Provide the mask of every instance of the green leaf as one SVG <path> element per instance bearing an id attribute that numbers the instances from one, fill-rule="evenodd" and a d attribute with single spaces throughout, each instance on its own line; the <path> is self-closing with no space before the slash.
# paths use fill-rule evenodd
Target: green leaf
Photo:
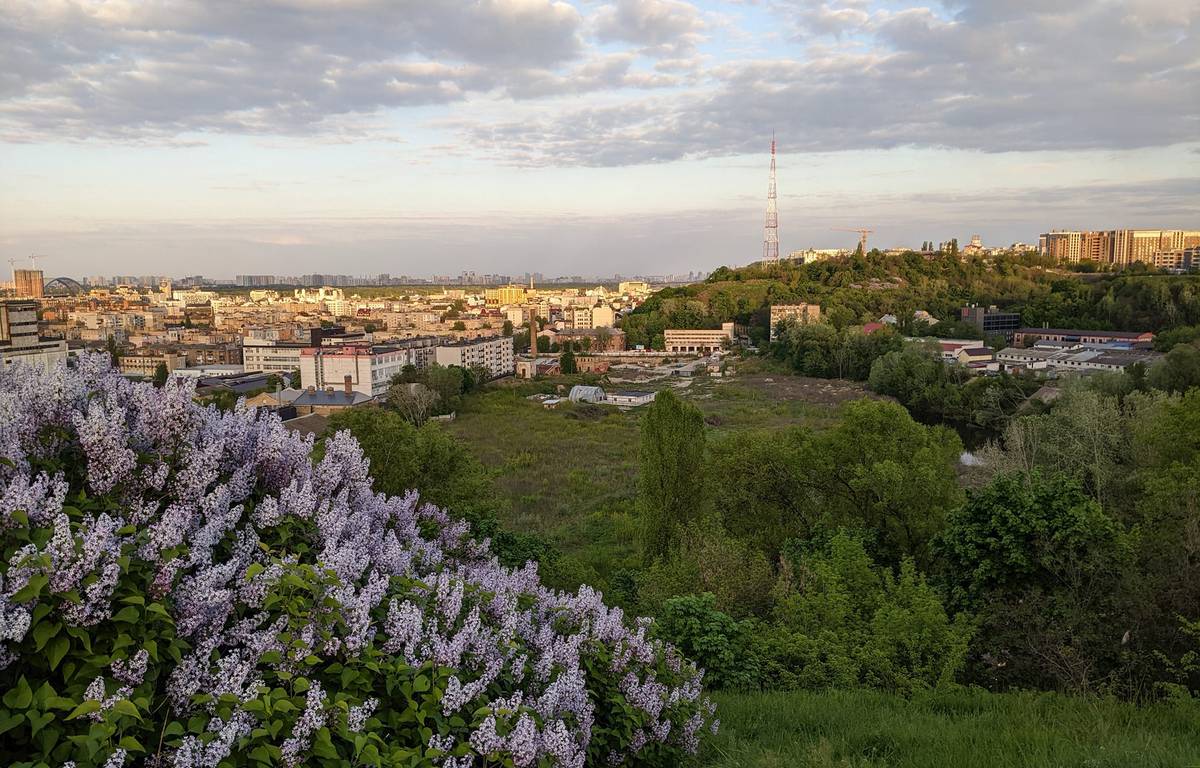
<path id="1" fill-rule="evenodd" d="M 41 622 L 36 626 L 31 634 L 34 640 L 34 651 L 40 651 L 45 647 L 46 643 L 56 635 L 63 626 L 56 622 Z"/>
<path id="2" fill-rule="evenodd" d="M 19 713 L 14 713 L 4 712 L 0 714 L 0 734 L 5 733 L 23 722 L 23 716 Z"/>
<path id="3" fill-rule="evenodd" d="M 23 675 L 19 680 L 16 686 L 9 690 L 3 697 L 3 702 L 7 707 L 17 710 L 23 710 L 28 707 L 32 699 L 32 690 Z"/>
<path id="4" fill-rule="evenodd" d="M 87 700 L 76 707 L 65 719 L 69 721 L 77 718 L 100 710 L 101 706 L 100 702 L 95 700 Z"/>
<path id="5" fill-rule="evenodd" d="M 119 742 L 118 746 L 129 751 L 144 752 L 146 751 L 142 744 L 137 739 L 132 736 L 123 736 Z"/>
<path id="6" fill-rule="evenodd" d="M 330 733 L 328 729 L 323 727 L 317 733 L 314 739 L 312 751 L 318 757 L 332 759 L 338 758 L 338 752 L 332 743 Z"/>
<path id="7" fill-rule="evenodd" d="M 113 711 L 119 714 L 131 716 L 139 720 L 143 719 L 142 718 L 136 706 L 131 702 L 127 700 L 119 700 L 112 707 Z"/>
<path id="8" fill-rule="evenodd" d="M 127 606 L 114 615 L 112 619 L 114 622 L 134 624 L 138 622 L 140 617 L 140 611 L 134 606 Z"/>
<path id="9" fill-rule="evenodd" d="M 415 677 L 413 683 L 413 688 L 414 692 L 425 692 L 429 690 L 431 686 L 431 679 L 426 675 L 422 674 Z"/>
<path id="10" fill-rule="evenodd" d="M 55 718 L 54 714 L 49 712 L 41 713 L 34 711 L 30 711 L 25 714 L 31 725 L 31 736 L 36 736 L 38 732 Z"/>
<path id="11" fill-rule="evenodd" d="M 47 659 L 52 670 L 57 668 L 62 659 L 69 649 L 70 645 L 69 637 L 64 636 L 58 636 L 51 642 L 47 651 Z"/>
<path id="12" fill-rule="evenodd" d="M 27 584 L 10 598 L 11 601 L 20 604 L 28 602 L 39 596 L 42 590 L 48 583 L 48 577 L 43 574 L 39 573 L 30 577 Z"/>

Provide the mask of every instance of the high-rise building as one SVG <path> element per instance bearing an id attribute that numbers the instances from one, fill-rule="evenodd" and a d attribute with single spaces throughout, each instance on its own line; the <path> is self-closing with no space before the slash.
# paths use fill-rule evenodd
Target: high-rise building
<path id="1" fill-rule="evenodd" d="M 1015 332 L 1021 328 L 1021 317 L 1020 313 L 1002 312 L 996 306 L 982 307 L 973 305 L 961 307 L 960 318 L 963 322 L 974 324 L 985 336 L 1002 334 L 1010 343 Z"/>
<path id="2" fill-rule="evenodd" d="M 17 362 L 37 365 L 48 368 L 67 360 L 68 350 L 65 340 L 41 340 L 38 331 L 38 305 L 36 301 L 0 301 L 0 364 L 7 365 Z"/>
<path id="3" fill-rule="evenodd" d="M 15 269 L 14 274 L 14 284 L 16 296 L 23 298 L 44 298 L 44 278 L 42 270 L 32 269 Z"/>
<path id="4" fill-rule="evenodd" d="M 1061 263 L 1075 264 L 1085 261 L 1123 266 L 1139 262 L 1154 264 L 1158 255 L 1200 244 L 1200 231 L 1176 230 L 1125 230 L 1083 231 L 1053 231 L 1041 235 L 1039 239 L 1041 252 Z"/>

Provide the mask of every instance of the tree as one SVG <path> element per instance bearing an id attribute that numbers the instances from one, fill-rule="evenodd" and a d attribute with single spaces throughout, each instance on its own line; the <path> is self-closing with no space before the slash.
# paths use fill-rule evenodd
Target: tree
<path id="1" fill-rule="evenodd" d="M 514 326 L 511 320 L 505 320 L 502 326 L 502 336 L 509 337 L 513 336 L 514 330 Z"/>
<path id="2" fill-rule="evenodd" d="M 409 383 L 397 382 L 390 387 L 387 393 L 387 404 L 393 408 L 411 424 L 417 427 L 422 426 L 433 414 L 438 401 L 438 394 L 420 382 Z"/>
<path id="3" fill-rule="evenodd" d="M 118 369 L 120 362 L 120 350 L 114 335 L 108 334 L 106 342 L 106 349 L 113 367 Z"/>
<path id="4" fill-rule="evenodd" d="M 466 326 L 464 321 L 459 320 L 453 323 L 450 330 L 459 331 L 466 331 Z"/>
<path id="5" fill-rule="evenodd" d="M 1148 370 L 1147 381 L 1151 387 L 1173 393 L 1182 393 L 1193 387 L 1200 386 L 1200 347 L 1193 344 L 1177 344 L 1158 362 Z"/>
<path id="6" fill-rule="evenodd" d="M 574 353 L 569 349 L 560 355 L 560 372 L 563 374 L 573 374 L 578 372 L 578 369 Z"/>
<path id="7" fill-rule="evenodd" d="M 169 377 L 169 372 L 166 363 L 160 361 L 156 366 L 153 378 L 154 387 L 161 388 L 166 384 Z"/>
<path id="8" fill-rule="evenodd" d="M 548 352 L 552 351 L 551 349 L 552 345 L 549 337 L 541 336 L 537 336 L 537 349 L 539 353 Z"/>
<path id="9" fill-rule="evenodd" d="M 980 625 L 980 643 L 976 649 L 978 674 L 1003 686 L 1011 685 L 1092 690 L 1116 672 L 1122 651 L 1122 634 L 1132 627 L 1120 601 L 1122 575 L 1132 559 L 1132 540 L 1120 523 L 1104 512 L 1075 479 L 1060 475 L 1048 476 L 1036 471 L 1032 476 L 1002 475 L 982 490 L 970 494 L 966 503 L 947 517 L 946 528 L 935 546 L 951 602 L 957 608 L 976 612 Z"/>
<path id="10" fill-rule="evenodd" d="M 607 351 L 613 337 L 611 329 L 604 327 L 596 329 L 594 346 L 596 351 L 601 352 Z"/>
<path id="11" fill-rule="evenodd" d="M 662 390 L 644 413 L 641 425 L 639 497 L 643 519 L 644 554 L 649 561 L 664 556 L 675 541 L 680 527 L 697 517 L 702 497 L 701 480 L 704 457 L 705 437 L 703 416 L 695 406 L 682 400 L 670 390 Z"/>

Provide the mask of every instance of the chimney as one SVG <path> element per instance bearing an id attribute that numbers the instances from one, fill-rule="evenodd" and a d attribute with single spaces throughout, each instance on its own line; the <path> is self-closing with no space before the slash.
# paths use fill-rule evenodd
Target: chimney
<path id="1" fill-rule="evenodd" d="M 353 384 L 351 375 L 348 374 L 344 376 L 344 390 L 347 395 L 353 395 Z"/>

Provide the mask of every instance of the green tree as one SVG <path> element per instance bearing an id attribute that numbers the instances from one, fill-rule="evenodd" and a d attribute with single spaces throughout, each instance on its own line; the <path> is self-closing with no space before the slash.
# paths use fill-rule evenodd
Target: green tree
<path id="1" fill-rule="evenodd" d="M 578 366 L 577 366 L 574 353 L 569 349 L 560 355 L 559 361 L 560 363 L 560 370 L 562 374 L 574 374 L 578 372 Z"/>
<path id="2" fill-rule="evenodd" d="M 1132 558 L 1132 539 L 1119 522 L 1106 514 L 1074 478 L 1033 473 L 1029 476 L 1001 475 L 985 488 L 970 494 L 966 503 L 947 517 L 946 528 L 936 545 L 952 606 L 976 612 L 980 625 L 980 641 L 976 647 L 977 673 L 982 679 L 1005 685 L 1095 690 L 1117 672 L 1122 650 L 1122 633 L 1131 627 L 1121 599 L 1121 580 Z"/>
<path id="3" fill-rule="evenodd" d="M 114 368 L 118 367 L 120 362 L 121 352 L 114 335 L 108 334 L 106 342 L 106 350 L 110 358 L 110 362 Z"/>
<path id="4" fill-rule="evenodd" d="M 502 326 L 502 336 L 509 337 L 513 336 L 514 330 L 514 326 L 511 320 L 505 320 Z"/>
<path id="5" fill-rule="evenodd" d="M 1182 393 L 1193 387 L 1200 386 L 1200 346 L 1193 344 L 1177 344 L 1158 362 L 1149 368 L 1147 379 L 1148 383 L 1153 388 L 1173 393 Z"/>
<path id="6" fill-rule="evenodd" d="M 639 496 L 644 528 L 644 552 L 648 561 L 664 556 L 677 537 L 679 528 L 697 517 L 702 498 L 701 475 L 704 460 L 705 438 L 703 416 L 695 406 L 682 400 L 670 390 L 663 390 L 645 411 L 641 425 Z"/>
<path id="7" fill-rule="evenodd" d="M 453 323 L 450 330 L 459 331 L 466 331 L 466 326 L 464 321 L 459 320 Z"/>
<path id="8" fill-rule="evenodd" d="M 166 384 L 169 377 L 169 372 L 165 362 L 159 362 L 156 367 L 153 377 L 153 383 L 156 388 L 161 388 Z"/>

